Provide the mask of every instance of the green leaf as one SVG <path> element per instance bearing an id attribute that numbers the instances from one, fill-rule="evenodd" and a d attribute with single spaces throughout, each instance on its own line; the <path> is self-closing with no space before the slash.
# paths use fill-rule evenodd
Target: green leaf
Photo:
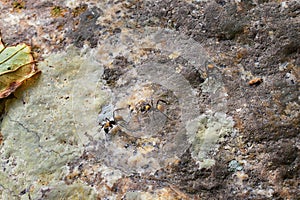
<path id="1" fill-rule="evenodd" d="M 0 98 L 4 98 L 8 96 L 18 88 L 22 83 L 36 74 L 40 72 L 36 66 L 32 55 L 30 46 L 23 44 L 15 45 L 17 46 L 5 47 L 0 37 Z"/>

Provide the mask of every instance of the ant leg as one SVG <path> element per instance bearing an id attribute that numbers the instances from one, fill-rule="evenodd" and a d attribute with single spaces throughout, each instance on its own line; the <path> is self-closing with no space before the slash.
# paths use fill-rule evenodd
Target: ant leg
<path id="1" fill-rule="evenodd" d="M 164 115 L 167 119 L 171 120 L 171 118 L 164 113 L 164 109 L 163 108 L 159 103 L 161 102 L 167 105 L 169 105 L 169 102 L 166 101 L 161 99 L 158 99 L 156 103 L 156 109 Z"/>
<path id="2" fill-rule="evenodd" d="M 117 108 L 119 109 L 115 109 L 113 112 L 113 118 L 116 122 L 121 121 L 125 121 L 126 122 L 123 118 L 122 116 L 116 116 L 116 114 L 115 113 L 120 110 L 124 110 L 126 108 Z"/>
<path id="3" fill-rule="evenodd" d="M 130 110 L 129 115 L 127 118 L 127 122 L 122 116 L 118 115 L 120 116 L 115 115 L 117 114 L 115 113 L 121 110 L 125 110 L 127 108 L 118 108 L 113 111 L 113 116 L 115 123 L 125 128 L 127 127 L 131 119 L 131 113 L 132 113 Z"/>
<path id="4" fill-rule="evenodd" d="M 136 107 L 132 108 L 131 105 L 128 105 L 129 113 L 129 119 L 127 123 L 127 126 L 125 127 L 124 128 L 131 132 L 133 132 L 140 131 L 141 129 L 141 125 L 140 127 L 141 121 L 141 117 L 143 117 L 139 114 L 143 114 L 142 115 L 148 112 L 146 109 L 143 113 L 143 111 L 137 109 Z M 140 106 L 144 106 L 143 103 L 142 105 L 138 105 Z"/>
<path id="5" fill-rule="evenodd" d="M 156 103 L 156 106 L 160 104 L 158 103 L 161 102 L 167 105 L 169 105 L 169 102 L 166 101 L 161 99 L 158 99 Z"/>

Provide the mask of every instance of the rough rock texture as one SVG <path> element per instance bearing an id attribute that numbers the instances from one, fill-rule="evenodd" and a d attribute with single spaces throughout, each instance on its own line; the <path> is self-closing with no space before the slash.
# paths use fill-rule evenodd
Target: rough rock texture
<path id="1" fill-rule="evenodd" d="M 300 20 L 300 4 L 298 0 L 284 1 L 229 1 L 225 0 L 205 1 L 182 0 L 134 1 L 45 1 L 0 1 L 0 25 L 1 37 L 8 46 L 24 42 L 30 45 L 42 74 L 40 78 L 27 83 L 12 96 L 1 100 L 0 165 L 0 189 L 1 199 L 299 199 L 300 150 L 299 129 Z M 102 126 L 110 128 L 106 134 Z M 113 122 L 112 129 L 107 124 Z"/>

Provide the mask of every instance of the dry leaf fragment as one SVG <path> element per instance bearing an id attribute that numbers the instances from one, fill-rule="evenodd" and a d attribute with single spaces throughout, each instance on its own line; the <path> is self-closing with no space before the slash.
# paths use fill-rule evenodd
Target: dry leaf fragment
<path id="1" fill-rule="evenodd" d="M 255 78 L 251 80 L 247 83 L 251 86 L 254 85 L 256 86 L 263 82 L 263 79 L 261 78 Z"/>
<path id="2" fill-rule="evenodd" d="M 13 92 L 26 80 L 30 78 L 41 71 L 37 69 L 32 55 L 30 46 L 24 44 L 20 44 L 15 46 L 5 47 L 0 37 L 0 98 L 4 98 L 8 96 Z"/>

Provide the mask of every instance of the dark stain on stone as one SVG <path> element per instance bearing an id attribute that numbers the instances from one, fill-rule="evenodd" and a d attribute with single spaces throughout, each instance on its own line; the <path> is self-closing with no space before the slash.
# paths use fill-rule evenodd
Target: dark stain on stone
<path id="1" fill-rule="evenodd" d="M 70 31 L 67 35 L 72 39 L 75 46 L 81 48 L 85 44 L 83 43 L 88 42 L 91 48 L 97 47 L 99 35 L 102 28 L 101 26 L 96 24 L 98 17 L 101 16 L 102 12 L 99 8 L 95 7 L 94 7 L 90 9 L 88 9 L 79 16 L 79 23 L 77 27 Z"/>
<path id="2" fill-rule="evenodd" d="M 193 65 L 189 64 L 187 60 L 180 56 L 179 57 L 175 59 L 175 62 L 178 66 L 178 64 L 182 65 L 182 69 L 180 73 L 180 74 L 184 76 L 186 80 L 188 80 L 190 84 L 193 88 L 199 88 L 201 83 L 202 83 L 206 80 L 203 78 L 203 74 L 197 69 Z"/>
<path id="3" fill-rule="evenodd" d="M 273 143 L 268 147 L 267 152 L 269 152 L 271 153 L 270 160 L 272 163 L 273 164 L 269 167 L 275 169 L 279 166 L 284 165 L 288 165 L 292 164 L 299 155 L 299 150 L 295 145 L 293 142 L 286 140 L 280 140 L 280 141 Z"/>
<path id="4" fill-rule="evenodd" d="M 113 67 L 107 68 L 109 67 L 105 67 L 102 77 L 106 82 L 107 85 L 110 86 L 114 86 L 116 82 L 122 74 L 124 74 L 127 69 L 128 71 L 128 66 L 134 65 L 133 64 L 133 62 L 128 61 L 128 59 L 126 57 L 122 56 L 119 56 L 115 57 L 112 64 L 113 64 Z"/>

